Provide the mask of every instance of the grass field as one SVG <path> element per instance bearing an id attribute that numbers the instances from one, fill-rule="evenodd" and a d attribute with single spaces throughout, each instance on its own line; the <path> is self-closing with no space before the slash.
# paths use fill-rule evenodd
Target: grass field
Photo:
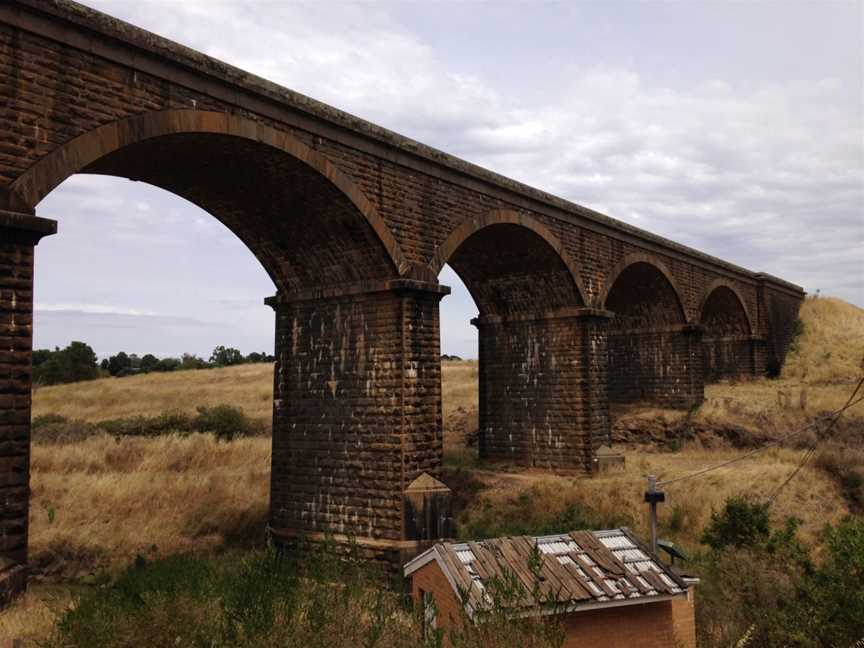
<path id="1" fill-rule="evenodd" d="M 0 615 L 0 637 L 44 638 L 57 614 L 70 600 L 68 587 L 52 584 L 62 577 L 85 582 L 140 555 L 151 557 L 191 550 L 211 550 L 260 542 L 267 512 L 271 441 L 263 436 L 218 443 L 211 434 L 120 439 L 98 434 L 73 443 L 34 443 L 32 453 L 31 558 L 46 583 L 35 585 L 31 594 Z M 469 503 L 458 519 L 464 529 L 495 528 L 496 520 L 554 516 L 574 506 L 592 510 L 596 522 L 626 522 L 643 535 L 647 525 L 641 496 L 647 473 L 672 478 L 739 455 L 745 451 L 726 447 L 707 449 L 695 444 L 670 453 L 644 447 L 627 448 L 625 468 L 589 480 L 554 477 L 530 471 L 493 472 L 476 465 L 464 446 L 466 435 L 477 427 L 477 362 L 443 362 L 443 403 L 447 457 L 469 467 L 472 482 Z M 864 312 L 837 299 L 809 299 L 801 310 L 805 329 L 781 379 L 708 385 L 705 403 L 693 417 L 714 425 L 732 423 L 770 430 L 777 435 L 843 403 L 864 360 Z M 250 417 L 267 421 L 271 415 L 272 365 L 262 364 L 230 368 L 115 378 L 38 389 L 34 396 L 33 417 L 52 414 L 89 422 L 140 415 L 151 416 L 174 410 L 193 414 L 197 407 L 226 403 L 242 407 Z M 711 514 L 728 496 L 743 493 L 766 495 L 779 486 L 799 463 L 803 451 L 785 447 L 773 449 L 678 487 L 669 487 L 667 503 L 661 507 L 661 526 L 666 536 L 694 547 Z M 849 513 L 848 502 L 835 479 L 813 462 L 782 491 L 773 515 L 801 517 L 803 538 L 814 539 L 823 525 Z M 683 416 L 642 408 L 642 416 Z"/>

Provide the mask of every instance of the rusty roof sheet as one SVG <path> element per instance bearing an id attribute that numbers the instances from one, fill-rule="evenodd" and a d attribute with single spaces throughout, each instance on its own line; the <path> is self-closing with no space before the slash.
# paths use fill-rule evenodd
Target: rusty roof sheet
<path id="1" fill-rule="evenodd" d="M 521 585 L 518 597 L 510 596 L 503 605 L 516 608 L 531 608 L 542 607 L 572 610 L 599 605 L 647 603 L 662 598 L 686 595 L 687 585 L 678 575 L 654 556 L 625 528 L 597 531 L 576 531 L 557 535 L 505 537 L 466 543 L 439 543 L 404 566 L 407 576 L 435 559 L 472 618 L 476 612 L 492 607 L 494 594 L 504 580 Z"/>

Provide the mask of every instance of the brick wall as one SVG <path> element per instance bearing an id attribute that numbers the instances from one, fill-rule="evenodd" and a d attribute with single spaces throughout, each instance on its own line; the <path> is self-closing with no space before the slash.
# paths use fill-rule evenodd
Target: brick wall
<path id="1" fill-rule="evenodd" d="M 416 612 L 422 615 L 422 592 L 428 592 L 433 594 L 437 613 L 437 627 L 444 630 L 460 626 L 465 620 L 464 611 L 446 577 L 437 564 L 433 561 L 417 570 L 411 577 L 411 590 Z"/>
<path id="2" fill-rule="evenodd" d="M 597 646 L 612 648 L 696 648 L 695 617 L 691 588 L 687 598 L 679 597 L 673 600 L 574 612 L 566 616 L 563 621 L 566 634 L 563 648 L 590 648 Z M 433 561 L 416 571 L 412 576 L 412 596 L 419 614 L 423 591 L 432 593 L 436 604 L 438 627 L 446 630 L 457 626 L 467 620 L 452 588 L 438 565 Z"/>
<path id="3" fill-rule="evenodd" d="M 693 619 L 693 608 L 685 598 L 679 603 L 670 601 L 624 606 L 573 613 L 565 620 L 566 638 L 562 648 L 588 648 L 601 645 L 605 648 L 696 648 L 695 634 L 691 635 L 687 624 L 686 615 Z"/>

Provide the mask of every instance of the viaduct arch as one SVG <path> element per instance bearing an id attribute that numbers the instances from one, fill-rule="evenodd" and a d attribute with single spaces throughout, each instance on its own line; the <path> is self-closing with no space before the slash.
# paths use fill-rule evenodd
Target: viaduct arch
<path id="1" fill-rule="evenodd" d="M 609 441 L 609 403 L 649 400 L 670 407 L 689 407 L 701 402 L 704 380 L 732 375 L 758 375 L 782 365 L 803 290 L 768 274 L 753 272 L 482 169 L 68 0 L 7 0 L 0 9 L 0 345 L 0 600 L 26 584 L 34 251 L 40 239 L 57 231 L 56 222 L 35 215 L 40 199 L 75 172 L 110 174 L 149 182 L 191 200 L 222 221 L 245 242 L 273 278 L 276 352 L 270 527 L 277 541 L 291 543 L 297 536 L 352 538 L 367 558 L 397 563 L 447 531 L 430 477 L 440 478 L 442 448 L 439 301 L 448 291 L 435 277 L 448 262 L 464 280 L 479 306 L 482 456 L 555 470 L 591 473 L 596 447 Z"/>

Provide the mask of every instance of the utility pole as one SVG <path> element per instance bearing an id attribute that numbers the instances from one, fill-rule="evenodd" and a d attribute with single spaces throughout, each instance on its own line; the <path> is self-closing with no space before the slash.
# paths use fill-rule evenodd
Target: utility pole
<path id="1" fill-rule="evenodd" d="M 645 493 L 644 499 L 649 505 L 650 526 L 651 538 L 651 550 L 656 556 L 657 548 L 657 502 L 665 502 L 665 494 L 661 491 L 657 491 L 657 478 L 653 475 L 647 476 L 648 482 L 648 489 Z"/>

